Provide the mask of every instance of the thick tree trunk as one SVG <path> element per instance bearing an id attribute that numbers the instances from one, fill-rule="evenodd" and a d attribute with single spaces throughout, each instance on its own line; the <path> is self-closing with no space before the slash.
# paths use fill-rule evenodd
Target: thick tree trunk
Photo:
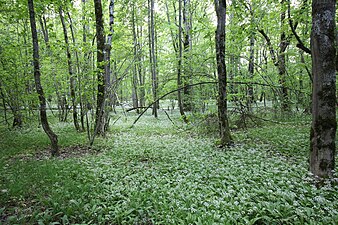
<path id="1" fill-rule="evenodd" d="M 317 0 L 313 0 L 312 5 L 312 26 L 311 41 L 312 63 L 312 71 L 313 75 L 312 118 L 310 157 L 310 171 L 315 175 L 321 178 L 331 177 L 335 168 L 335 152 L 336 148 L 335 143 L 337 123 L 336 118 L 336 70 L 335 59 L 336 53 L 335 44 L 336 20 L 335 22 L 336 0 L 329 0 L 323 1 Z"/>
<path id="2" fill-rule="evenodd" d="M 217 26 L 215 38 L 216 46 L 216 50 L 217 70 L 219 87 L 218 90 L 218 110 L 220 133 L 221 141 L 221 145 L 225 146 L 231 143 L 231 138 L 228 120 L 227 111 L 227 80 L 225 60 L 225 33 L 226 11 L 226 0 L 215 0 L 215 5 L 217 17 Z"/>
<path id="3" fill-rule="evenodd" d="M 97 101 L 96 112 L 95 131 L 93 137 L 97 134 L 104 135 L 104 111 L 106 92 L 105 94 L 106 88 L 105 70 L 104 59 L 105 44 L 104 29 L 103 20 L 102 7 L 101 0 L 94 0 L 95 11 L 96 25 L 96 29 L 97 51 L 97 80 L 98 84 L 97 89 Z"/>
<path id="4" fill-rule="evenodd" d="M 63 32 L 66 46 L 66 51 L 67 59 L 68 69 L 70 80 L 70 94 L 72 103 L 73 113 L 73 120 L 75 128 L 78 131 L 80 131 L 80 127 L 78 121 L 77 106 L 76 102 L 75 83 L 73 71 L 73 68 L 71 56 L 69 45 L 68 35 L 64 17 L 62 8 L 60 5 L 59 12 L 61 23 L 63 28 Z"/>
<path id="5" fill-rule="evenodd" d="M 51 142 L 51 152 L 52 156 L 56 156 L 59 155 L 58 142 L 58 138 L 56 134 L 52 131 L 49 125 L 46 110 L 46 101 L 40 78 L 41 76 L 40 72 L 39 57 L 39 49 L 37 32 L 36 28 L 36 24 L 34 6 L 33 0 L 28 0 L 28 5 L 30 17 L 31 31 L 32 34 L 33 52 L 34 78 L 35 82 L 36 90 L 39 98 L 40 106 L 40 117 L 42 126 L 45 132 L 48 136 Z"/>

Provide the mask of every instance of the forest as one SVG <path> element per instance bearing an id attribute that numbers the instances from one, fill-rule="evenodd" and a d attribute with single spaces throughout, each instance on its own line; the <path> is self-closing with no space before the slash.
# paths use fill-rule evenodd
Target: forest
<path id="1" fill-rule="evenodd" d="M 337 224 L 338 218 L 337 122 L 338 24 L 336 0 L 135 0 L 9 0 L 0 0 L 0 224 L 261 224 Z"/>

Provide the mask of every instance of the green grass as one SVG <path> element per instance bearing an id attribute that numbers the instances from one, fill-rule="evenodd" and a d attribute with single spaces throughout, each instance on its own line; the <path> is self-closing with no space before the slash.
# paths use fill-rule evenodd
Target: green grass
<path id="1" fill-rule="evenodd" d="M 0 217 L 6 217 L 6 224 L 140 224 L 335 224 L 338 219 L 338 187 L 328 183 L 321 189 L 316 188 L 310 175 L 307 170 L 308 139 L 309 122 L 308 118 L 276 124 L 271 123 L 244 131 L 240 130 L 233 133 L 236 143 L 232 149 L 218 149 L 215 145 L 217 138 L 215 133 L 209 133 L 203 122 L 196 122 L 186 126 L 178 120 L 177 115 L 171 115 L 175 122 L 175 126 L 162 114 L 158 120 L 146 114 L 132 129 L 130 126 L 136 117 L 132 114 L 127 118 L 120 118 L 112 128 L 106 139 L 97 139 L 94 148 L 100 150 L 100 154 L 78 158 L 41 160 L 12 160 L 15 156 L 28 154 L 45 148 L 49 143 L 41 129 L 33 128 L 20 131 L 0 130 L 0 151 L 2 172 L 0 176 Z M 85 134 L 76 134 L 71 124 L 54 125 L 59 136 L 60 144 L 64 146 L 86 143 Z M 196 132 L 203 125 L 202 133 Z M 215 132 L 214 128 L 210 127 L 210 132 Z"/>

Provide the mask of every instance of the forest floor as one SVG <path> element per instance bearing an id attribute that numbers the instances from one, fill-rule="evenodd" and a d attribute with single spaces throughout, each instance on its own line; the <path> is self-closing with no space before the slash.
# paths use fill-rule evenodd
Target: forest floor
<path id="1" fill-rule="evenodd" d="M 42 129 L 32 123 L 19 130 L 8 130 L 5 126 L 0 127 L 0 224 L 186 224 L 338 224 L 338 187 L 337 180 L 327 181 L 321 188 L 317 188 L 308 168 L 309 132 L 311 122 L 309 117 L 297 116 L 293 119 L 272 119 L 276 122 L 261 122 L 250 128 L 233 130 L 234 145 L 230 148 L 218 148 L 217 143 L 217 125 L 213 117 L 190 118 L 192 122 L 187 126 L 175 115 L 170 115 L 175 125 L 163 114 L 157 119 L 145 114 L 135 126 L 130 127 L 137 115 L 131 114 L 127 117 L 122 117 L 112 126 L 106 138 L 98 138 L 92 147 L 87 146 L 86 133 L 76 133 L 71 123 L 54 123 L 53 128 L 58 135 L 62 153 L 60 157 L 50 159 L 48 149 L 49 142 Z"/>

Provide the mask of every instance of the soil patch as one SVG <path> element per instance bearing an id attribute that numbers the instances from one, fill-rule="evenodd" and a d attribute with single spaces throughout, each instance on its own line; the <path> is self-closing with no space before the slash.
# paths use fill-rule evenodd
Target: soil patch
<path id="1" fill-rule="evenodd" d="M 56 159 L 65 160 L 63 159 L 72 158 L 77 158 L 89 155 L 97 155 L 99 152 L 95 149 L 91 148 L 90 146 L 80 145 L 73 145 L 75 146 L 71 146 L 63 147 L 59 149 L 60 155 L 54 158 Z M 21 161 L 30 160 L 44 160 L 52 158 L 51 155 L 51 149 L 52 148 L 48 147 L 41 150 L 40 150 L 33 154 L 18 155 L 14 157 L 11 158 L 14 160 L 23 160 Z"/>

